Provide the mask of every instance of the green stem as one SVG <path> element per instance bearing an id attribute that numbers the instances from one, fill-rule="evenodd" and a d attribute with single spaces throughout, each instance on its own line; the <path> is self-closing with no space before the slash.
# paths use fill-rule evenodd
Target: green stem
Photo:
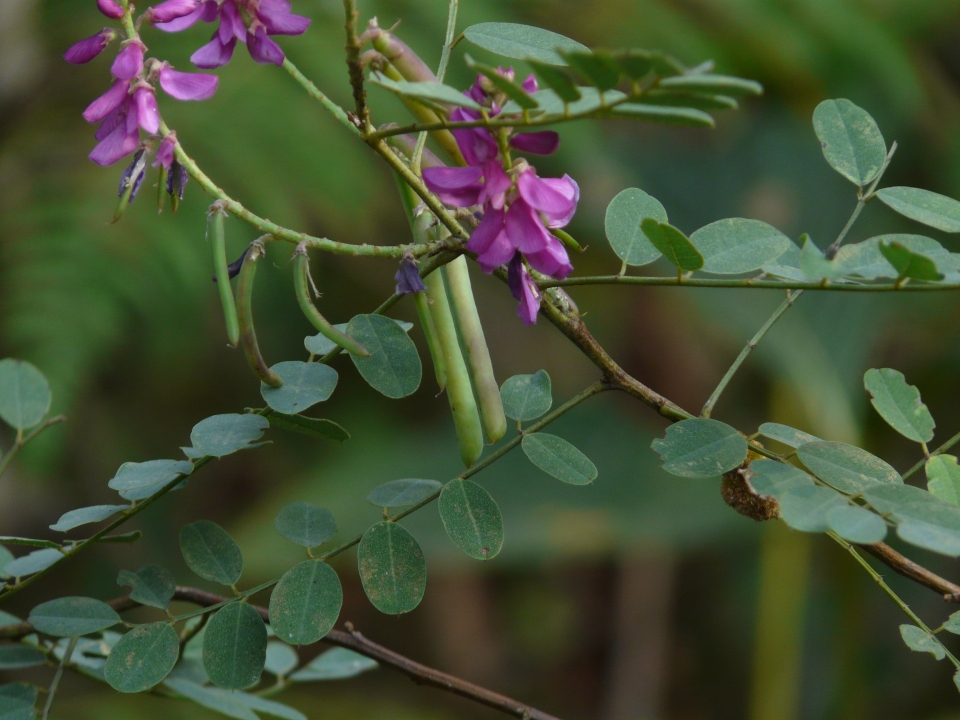
<path id="1" fill-rule="evenodd" d="M 848 551 L 854 558 L 868 573 L 873 579 L 913 622 L 924 631 L 933 636 L 932 631 L 886 583 L 881 575 L 858 553 L 855 548 L 832 531 L 827 531 L 829 536 Z M 947 657 L 956 668 L 960 669 L 960 662 L 949 650 L 943 647 Z"/>
<path id="2" fill-rule="evenodd" d="M 564 280 L 547 279 L 538 283 L 540 288 L 604 285 L 673 286 L 752 289 L 809 290 L 822 290 L 852 292 L 935 291 L 960 290 L 960 283 L 934 283 L 898 285 L 894 283 L 871 284 L 839 283 L 824 281 L 763 280 L 756 278 L 741 279 L 693 278 L 686 277 L 681 281 L 675 276 L 634 276 L 607 275 L 603 276 L 593 276 L 571 277 Z"/>
<path id="3" fill-rule="evenodd" d="M 835 250 L 840 246 L 860 214 L 867 203 L 873 198 L 877 186 L 890 163 L 895 152 L 898 146 L 895 141 L 891 146 L 888 152 L 877 176 L 872 182 L 866 193 L 860 192 L 857 204 L 850 218 L 835 241 L 827 251 Z"/>
<path id="4" fill-rule="evenodd" d="M 281 67 L 289 73 L 294 80 L 304 88 L 311 97 L 319 102 L 333 115 L 335 119 L 355 136 L 360 137 L 360 129 L 352 122 L 344 109 L 331 100 L 310 81 L 287 57 Z"/>
<path id="5" fill-rule="evenodd" d="M 939 455 L 950 449 L 960 441 L 960 433 L 958 433 L 944 443 L 931 453 L 920 460 L 909 470 L 902 476 L 904 482 L 908 479 L 922 468 L 928 459 Z"/>
<path id="6" fill-rule="evenodd" d="M 445 39 L 436 76 L 438 82 L 442 83 L 448 66 L 455 34 L 456 21 L 458 10 L 458 0 L 449 0 L 447 25 Z M 416 146 L 411 159 L 411 168 L 415 175 L 420 175 L 421 161 L 422 154 L 428 134 L 427 132 L 421 132 L 418 137 Z"/>
<path id="7" fill-rule="evenodd" d="M 798 290 L 788 294 L 786 298 L 743 349 L 722 379 L 705 404 L 700 417 L 709 418 L 713 409 L 722 393 L 738 370 L 768 332 L 784 313 L 788 310 L 803 291 Z"/>
<path id="8" fill-rule="evenodd" d="M 64 668 L 69 662 L 71 658 L 78 641 L 79 637 L 72 637 L 59 664 L 49 689 L 48 694 L 42 715 L 42 720 L 48 720 L 49 716 L 56 693 L 63 674 Z"/>
<path id="9" fill-rule="evenodd" d="M 28 434 L 24 436 L 21 430 L 14 444 L 0 460 L 0 475 L 1 477 L 9 464 L 16 456 L 23 447 L 47 428 L 55 424 L 66 421 L 66 416 L 61 415 L 48 419 Z"/>

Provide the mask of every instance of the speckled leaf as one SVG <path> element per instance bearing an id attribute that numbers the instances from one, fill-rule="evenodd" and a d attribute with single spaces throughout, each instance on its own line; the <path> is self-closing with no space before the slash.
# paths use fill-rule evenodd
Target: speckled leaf
<path id="1" fill-rule="evenodd" d="M 491 559 L 498 554 L 502 546 L 504 537 L 503 523 L 500 510 L 492 496 L 481 486 L 469 480 L 455 479 L 445 485 L 438 502 L 438 509 L 446 531 L 453 543 L 471 557 L 482 560 Z"/>
<path id="2" fill-rule="evenodd" d="M 366 498 L 367 502 L 377 507 L 388 508 L 401 507 L 415 504 L 441 489 L 443 483 L 428 479 L 401 479 L 388 482 L 378 486 L 369 492 Z"/>
<path id="3" fill-rule="evenodd" d="M 885 538 L 887 531 L 887 525 L 880 516 L 862 507 L 850 505 L 833 507 L 827 514 L 827 519 L 830 529 L 849 542 L 860 544 L 874 544 L 880 542 Z"/>
<path id="4" fill-rule="evenodd" d="M 528 459 L 537 467 L 562 482 L 575 485 L 586 485 L 592 483 L 598 476 L 598 470 L 592 461 L 572 444 L 557 436 L 545 433 L 532 433 L 524 436 L 521 446 Z"/>
<path id="5" fill-rule="evenodd" d="M 960 233 L 960 201 L 923 189 L 901 186 L 880 189 L 877 193 L 877 197 L 892 209 L 906 217 L 948 233 Z"/>
<path id="6" fill-rule="evenodd" d="M 902 484 L 902 479 L 897 471 L 887 463 L 866 451 L 854 446 L 838 442 L 819 441 L 803 444 L 797 450 L 798 457 L 811 472 L 830 486 L 845 493 L 858 494 L 872 485 L 887 483 Z"/>
<path id="7" fill-rule="evenodd" d="M 358 566 L 363 587 L 372 604 L 379 610 L 387 614 L 399 614 L 412 611 L 420 602 L 425 591 L 427 571 L 426 563 L 421 549 L 415 538 L 403 527 L 393 522 L 381 522 L 369 528 L 363 536 L 358 549 Z"/>
<path id="8" fill-rule="evenodd" d="M 269 609 L 271 627 L 280 639 L 292 645 L 307 645 L 319 641 L 332 629 L 339 615 L 343 600 L 341 584 L 336 572 L 322 560 L 311 559 L 300 563 L 289 570 L 283 575 L 271 595 Z"/>
<path id="9" fill-rule="evenodd" d="M 695 418 L 678 422 L 668 427 L 664 438 L 654 440 L 651 446 L 661 457 L 664 470 L 677 476 L 700 478 L 715 477 L 739 466 L 747 456 L 747 440 L 729 425 L 712 419 Z"/>
<path id="10" fill-rule="evenodd" d="M 118 585 L 131 587 L 130 597 L 141 604 L 162 609 L 166 609 L 176 590 L 175 580 L 171 573 L 161 566 L 153 563 L 140 568 L 136 573 L 121 569 L 117 579 Z"/>
<path id="11" fill-rule="evenodd" d="M 938 639 L 929 633 L 916 626 L 907 624 L 900 625 L 900 632 L 903 640 L 907 647 L 916 652 L 926 652 L 932 654 L 936 660 L 943 660 L 946 656 L 946 652 L 943 646 Z"/>
<path id="12" fill-rule="evenodd" d="M 879 173 L 885 160 L 887 149 L 882 134 L 873 118 L 864 110 L 847 99 L 822 101 L 814 111 L 813 124 L 827 162 L 839 173 L 858 186 L 863 186 L 871 182 Z"/>
<path id="13" fill-rule="evenodd" d="M 208 622 L 203 639 L 203 665 L 211 681 L 217 686 L 230 689 L 241 689 L 254 685 L 259 679 L 265 664 L 267 640 L 267 629 L 257 610 L 249 604 L 241 602 L 232 602 L 216 612 Z"/>
<path id="14" fill-rule="evenodd" d="M 162 682 L 173 669 L 179 655 L 178 635 L 172 626 L 164 622 L 158 622 L 153 624 L 137 626 L 122 637 L 111 650 L 103 670 L 105 679 L 114 689 L 124 693 L 136 693 L 144 691 Z"/>
<path id="15" fill-rule="evenodd" d="M 778 499 L 781 518 L 792 528 L 805 532 L 817 533 L 825 532 L 831 528 L 828 518 L 830 512 L 836 508 L 846 506 L 847 502 L 844 497 L 832 489 L 820 486 L 800 486 L 791 489 L 783 493 Z"/>
<path id="16" fill-rule="evenodd" d="M 109 605 L 97 599 L 85 597 L 64 597 L 40 604 L 31 611 L 28 620 L 38 632 L 57 637 L 71 637 L 84 635 L 106 629 L 120 622 L 120 617 Z"/>
<path id="17" fill-rule="evenodd" d="M 202 578 L 228 586 L 236 583 L 242 574 L 243 562 L 241 550 L 235 541 L 222 527 L 210 521 L 203 520 L 184 526 L 180 534 L 180 546 L 185 562 L 191 570 Z"/>
<path id="18" fill-rule="evenodd" d="M 793 448 L 797 448 L 801 445 L 810 442 L 819 441 L 820 438 L 788 426 L 777 423 L 765 423 L 760 426 L 759 430 L 760 434 L 767 438 L 775 440 Z"/>
<path id="19" fill-rule="evenodd" d="M 960 506 L 960 468 L 956 457 L 946 454 L 931 457 L 926 461 L 925 470 L 928 482 L 927 487 L 930 493 L 944 501 Z"/>
<path id="20" fill-rule="evenodd" d="M 916 387 L 908 384 L 901 372 L 889 368 L 869 369 L 864 376 L 864 386 L 871 396 L 872 405 L 888 424 L 907 438 L 916 442 L 929 442 L 933 439 L 935 423 L 926 405 L 922 403 L 920 393 Z"/>
<path id="21" fill-rule="evenodd" d="M 537 419 L 550 410 L 552 403 L 552 392 L 550 375 L 544 370 L 540 370 L 536 373 L 531 375 L 517 375 L 507 379 L 500 388 L 500 394 L 506 416 L 514 420 L 523 422 Z"/>

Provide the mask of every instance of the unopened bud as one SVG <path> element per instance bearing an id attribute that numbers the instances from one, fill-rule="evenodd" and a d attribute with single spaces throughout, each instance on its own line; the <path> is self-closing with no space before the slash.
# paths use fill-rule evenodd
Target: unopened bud
<path id="1" fill-rule="evenodd" d="M 426 290 L 426 287 L 422 280 L 415 262 L 410 256 L 405 256 L 402 261 L 400 267 L 395 276 L 396 286 L 396 293 L 400 295 L 407 294 L 418 293 Z"/>
<path id="2" fill-rule="evenodd" d="M 146 161 L 146 149 L 142 147 L 136 152 L 133 160 L 124 171 L 121 177 L 118 192 L 119 199 L 112 222 L 116 223 L 126 210 L 127 206 L 134 200 L 145 175 Z"/>
<path id="3" fill-rule="evenodd" d="M 171 198 L 171 205 L 173 213 L 177 212 L 180 202 L 183 198 L 185 188 L 189 179 L 187 171 L 177 160 L 173 160 L 167 176 L 166 185 L 166 190 Z"/>

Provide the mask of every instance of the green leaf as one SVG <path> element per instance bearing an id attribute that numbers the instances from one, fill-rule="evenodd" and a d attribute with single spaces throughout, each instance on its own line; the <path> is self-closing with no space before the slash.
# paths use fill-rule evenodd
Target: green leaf
<path id="1" fill-rule="evenodd" d="M 288 540 L 303 547 L 310 548 L 318 546 L 332 538 L 337 533 L 337 526 L 333 514 L 327 509 L 304 502 L 297 502 L 282 509 L 278 514 L 275 520 L 275 527 L 279 534 Z"/>
<path id="2" fill-rule="evenodd" d="M 704 258 L 697 249 L 681 231 L 666 223 L 659 222 L 652 218 L 645 218 L 641 224 L 641 228 L 648 239 L 666 258 L 670 262 L 682 271 L 693 271 L 701 269 L 704 264 Z"/>
<path id="3" fill-rule="evenodd" d="M 477 46 L 501 56 L 521 60 L 533 60 L 552 65 L 565 65 L 566 61 L 559 55 L 557 51 L 590 51 L 587 47 L 567 37 L 536 27 L 512 23 L 487 22 L 470 26 L 462 33 L 467 40 Z"/>
<path id="4" fill-rule="evenodd" d="M 642 231 L 641 224 L 645 218 L 652 218 L 661 222 L 667 222 L 667 213 L 659 201 L 638 188 L 628 188 L 616 195 L 607 207 L 605 219 L 605 232 L 611 247 L 620 259 L 630 266 L 639 266 L 651 263 L 662 255 Z"/>
<path id="5" fill-rule="evenodd" d="M 179 475 L 188 476 L 193 472 L 193 464 L 187 461 L 163 460 L 153 460 L 139 463 L 131 462 L 122 464 L 116 474 L 108 483 L 108 487 L 118 491 L 123 498 L 130 500 L 139 500 L 150 496 L 161 489 Z"/>
<path id="6" fill-rule="evenodd" d="M 703 271 L 718 274 L 738 274 L 752 271 L 775 260 L 793 245 L 792 241 L 777 229 L 761 221 L 741 218 L 730 218 L 714 222 L 692 233 L 690 240 L 704 257 Z"/>
<path id="7" fill-rule="evenodd" d="M 642 99 L 646 105 L 659 105 L 691 108 L 703 111 L 712 111 L 733 110 L 738 108 L 738 102 L 733 98 L 726 95 L 696 93 L 692 92 L 656 89 L 645 92 Z"/>
<path id="8" fill-rule="evenodd" d="M 923 254 L 939 262 L 942 257 L 950 255 L 948 251 L 934 239 L 925 236 L 906 234 L 888 234 L 875 237 L 859 243 L 842 246 L 837 253 L 835 263 L 848 275 L 856 275 L 869 280 L 880 278 L 897 278 L 899 274 L 882 253 L 880 247 L 881 243 L 897 243 L 915 252 Z"/>
<path id="9" fill-rule="evenodd" d="M 885 538 L 887 531 L 887 525 L 881 517 L 860 506 L 847 505 L 835 507 L 827 513 L 827 519 L 830 529 L 849 542 L 860 544 L 874 544 L 880 542 Z"/>
<path id="10" fill-rule="evenodd" d="M 930 493 L 942 500 L 960 506 L 960 468 L 956 457 L 951 455 L 939 455 L 931 457 L 926 461 L 925 470 L 928 482 L 927 487 Z"/>
<path id="11" fill-rule="evenodd" d="M 610 90 L 616 87 L 620 78 L 621 68 L 613 56 L 606 52 L 585 50 L 587 51 L 568 51 L 560 53 L 561 57 L 566 60 L 567 64 L 591 85 L 596 87 L 602 91 Z"/>
<path id="12" fill-rule="evenodd" d="M 938 271 L 936 263 L 925 255 L 916 252 L 897 242 L 880 242 L 879 247 L 880 251 L 897 272 L 899 278 L 907 278 L 925 281 L 940 281 L 945 277 Z"/>
<path id="13" fill-rule="evenodd" d="M 580 450 L 562 438 L 546 433 L 532 433 L 524 436 L 521 445 L 528 459 L 537 467 L 562 482 L 575 485 L 588 485 L 599 476 L 597 468 Z"/>
<path id="14" fill-rule="evenodd" d="M 747 440 L 731 426 L 713 419 L 695 418 L 678 422 L 668 427 L 664 439 L 654 439 L 651 446 L 661 457 L 664 470 L 672 474 L 684 477 L 700 478 L 715 477 L 739 466 L 747 458 Z"/>
<path id="15" fill-rule="evenodd" d="M 64 532 L 85 524 L 100 522 L 122 511 L 129 509 L 130 505 L 97 505 L 68 511 L 62 515 L 56 524 L 49 526 L 52 531 Z"/>
<path id="16" fill-rule="evenodd" d="M 871 396 L 871 403 L 876 410 L 890 426 L 909 439 L 919 443 L 929 442 L 933 439 L 935 423 L 926 405 L 922 403 L 920 394 L 915 386 L 908 385 L 903 374 L 893 368 L 869 369 L 864 376 L 864 386 Z"/>
<path id="17" fill-rule="evenodd" d="M 5 566 L 14 561 L 15 558 L 11 552 L 4 546 L 0 544 L 0 580 L 4 580 L 10 577 L 4 570 Z"/>
<path id="18" fill-rule="evenodd" d="M 0 670 L 13 670 L 27 668 L 44 665 L 46 661 L 45 656 L 37 650 L 31 647 L 19 644 L 0 646 Z"/>
<path id="19" fill-rule="evenodd" d="M 280 639 L 292 645 L 309 645 L 322 639 L 334 626 L 339 615 L 343 600 L 341 584 L 336 572 L 322 560 L 312 559 L 300 563 L 289 570 L 281 578 L 270 597 L 269 612 L 271 627 Z"/>
<path id="20" fill-rule="evenodd" d="M 907 647 L 914 651 L 921 652 L 926 652 L 932 654 L 936 660 L 943 660 L 946 656 L 946 651 L 938 639 L 929 633 L 916 626 L 907 624 L 900 625 L 900 632 L 903 640 Z"/>
<path id="21" fill-rule="evenodd" d="M 188 567 L 197 575 L 207 580 L 230 586 L 236 583 L 242 574 L 243 562 L 241 550 L 235 541 L 222 527 L 211 521 L 201 520 L 186 526 L 181 530 L 180 537 L 181 552 Z"/>
<path id="22" fill-rule="evenodd" d="M 759 429 L 759 433 L 765 437 L 772 439 L 795 449 L 804 443 L 819 441 L 820 438 L 788 426 L 777 423 L 763 423 Z"/>
<path id="23" fill-rule="evenodd" d="M 15 682 L 0 685 L 0 695 L 11 698 L 17 698 L 32 705 L 36 703 L 38 694 L 37 686 L 24 682 Z"/>
<path id="24" fill-rule="evenodd" d="M 874 119 L 864 110 L 846 99 L 822 101 L 814 111 L 813 124 L 827 162 L 839 173 L 858 186 L 865 186 L 877 177 L 885 161 L 887 150 L 885 141 Z"/>
<path id="25" fill-rule="evenodd" d="M 380 522 L 367 530 L 361 539 L 358 550 L 359 572 L 364 590 L 373 605 L 382 613 L 394 615 L 412 611 L 420 602 L 425 591 L 427 568 L 422 551 L 416 540 L 406 529 L 394 522 Z"/>
<path id="26" fill-rule="evenodd" d="M 64 597 L 43 603 L 33 608 L 28 619 L 38 632 L 57 637 L 72 637 L 84 635 L 106 629 L 120 622 L 120 617 L 111 607 L 102 601 L 86 597 Z"/>
<path id="27" fill-rule="evenodd" d="M 50 548 L 44 548 L 20 557 L 4 566 L 3 571 L 8 577 L 19 578 L 37 573 L 51 566 L 65 556 L 58 549 Z"/>
<path id="28" fill-rule="evenodd" d="M 367 502 L 377 507 L 392 508 L 413 505 L 418 503 L 442 488 L 442 483 L 434 480 L 424 479 L 401 479 L 382 484 L 371 490 L 366 497 Z"/>
<path id="29" fill-rule="evenodd" d="M 939 524 L 909 518 L 897 523 L 897 534 L 904 541 L 919 547 L 951 557 L 960 557 L 960 531 L 955 528 L 949 528 Z"/>
<path id="30" fill-rule="evenodd" d="M 321 653 L 305 667 L 291 675 L 290 679 L 296 682 L 303 682 L 346 679 L 377 668 L 379 664 L 374 660 L 344 648 L 336 647 Z"/>
<path id="31" fill-rule="evenodd" d="M 274 388 L 261 381 L 261 395 L 270 408 L 278 412 L 293 415 L 303 412 L 317 403 L 325 401 L 331 396 L 337 384 L 338 374 L 336 370 L 328 365 L 314 362 L 286 361 L 273 365 L 270 369 L 284 381 L 282 387 Z"/>
<path id="32" fill-rule="evenodd" d="M 661 79 L 658 86 L 664 89 L 697 92 L 715 93 L 733 96 L 758 96 L 763 94 L 763 86 L 758 82 L 737 77 L 704 73 L 690 73 Z"/>
<path id="33" fill-rule="evenodd" d="M 234 701 L 256 711 L 286 720 L 307 720 L 306 715 L 291 707 L 250 693 L 227 690 L 216 688 L 208 688 L 208 692 L 221 697 L 229 701 Z"/>
<path id="34" fill-rule="evenodd" d="M 916 518 L 916 513 L 912 511 L 927 505 L 949 506 L 930 493 L 918 487 L 902 484 L 879 484 L 869 486 L 862 495 L 878 513 L 885 514 L 895 513 L 903 517 L 911 516 Z"/>
<path id="35" fill-rule="evenodd" d="M 266 418 L 253 414 L 223 414 L 209 417 L 194 426 L 191 432 L 192 451 L 199 457 L 204 456 L 223 457 L 245 448 L 260 439 L 269 424 Z"/>
<path id="36" fill-rule="evenodd" d="M 267 647 L 265 665 L 265 670 L 270 673 L 278 677 L 285 677 L 299 665 L 299 657 L 296 651 L 284 642 L 276 641 L 269 641 Z"/>
<path id="37" fill-rule="evenodd" d="M 36 716 L 36 711 L 33 704 L 17 697 L 4 696 L 0 696 L 0 720 L 35 720 Z"/>
<path id="38" fill-rule="evenodd" d="M 105 679 L 114 689 L 124 693 L 139 693 L 151 688 L 163 681 L 173 669 L 179 655 L 179 645 L 177 631 L 164 621 L 136 627 L 122 637 L 111 650 L 103 670 Z"/>
<path id="39" fill-rule="evenodd" d="M 339 424 L 328 419 L 312 418 L 299 415 L 288 415 L 270 411 L 264 414 L 271 426 L 288 431 L 297 432 L 311 436 L 343 442 L 351 438 L 350 434 Z"/>
<path id="40" fill-rule="evenodd" d="M 552 65 L 532 60 L 527 60 L 541 84 L 545 85 L 551 89 L 565 102 L 570 103 L 579 100 L 581 96 L 581 92 L 571 77 L 563 70 Z"/>
<path id="41" fill-rule="evenodd" d="M 447 534 L 453 543 L 471 557 L 480 560 L 491 559 L 497 555 L 502 547 L 504 535 L 502 516 L 494 499 L 484 488 L 469 480 L 455 479 L 445 485 L 438 502 L 439 512 Z"/>
<path id="42" fill-rule="evenodd" d="M 660 51 L 653 51 L 641 49 L 634 49 L 615 53 L 615 58 L 623 70 L 632 80 L 637 81 L 642 79 L 650 73 L 665 77 L 684 73 L 687 69 L 680 61 Z"/>
<path id="43" fill-rule="evenodd" d="M 422 365 L 414 343 L 394 321 L 379 315 L 358 315 L 351 320 L 347 327 L 347 334 L 355 339 L 371 352 L 369 358 L 351 354 L 351 359 L 362 376 L 372 387 L 386 396 L 395 399 L 410 395 L 416 391 L 420 384 L 422 373 Z"/>
<path id="44" fill-rule="evenodd" d="M 799 486 L 788 490 L 778 497 L 780 516 L 790 527 L 804 532 L 819 533 L 830 529 L 828 514 L 836 508 L 848 506 L 844 497 L 835 491 L 821 486 Z"/>
<path id="45" fill-rule="evenodd" d="M 528 110 L 537 108 L 539 103 L 518 84 L 499 72 L 497 68 L 476 61 L 467 53 L 463 58 L 467 66 L 489 79 L 492 84 L 520 107 Z"/>
<path id="46" fill-rule="evenodd" d="M 514 420 L 522 422 L 537 419 L 549 411 L 552 405 L 552 392 L 550 375 L 544 370 L 540 370 L 532 375 L 517 375 L 507 379 L 500 388 L 500 395 L 506 416 Z"/>
<path id="47" fill-rule="evenodd" d="M 141 604 L 162 609 L 167 608 L 176 591 L 176 586 L 174 578 L 169 571 L 159 565 L 151 564 L 142 567 L 135 573 L 125 570 L 121 570 L 117 579 L 117 585 L 131 587 L 130 598 Z"/>
<path id="48" fill-rule="evenodd" d="M 759 459 L 750 463 L 749 467 L 750 475 L 748 480 L 750 485 L 758 494 L 778 499 L 785 493 L 795 487 L 815 487 L 815 481 L 811 476 L 794 466 L 766 459 Z"/>
<path id="49" fill-rule="evenodd" d="M 322 356 L 339 347 L 337 344 L 327 338 L 323 335 L 318 333 L 316 336 L 308 336 L 304 338 L 304 345 L 307 351 L 315 355 Z M 413 323 L 408 322 L 396 319 L 392 319 L 401 329 L 408 333 L 413 327 Z M 345 333 L 348 323 L 333 324 L 334 328 Z"/>
<path id="50" fill-rule="evenodd" d="M 660 104 L 628 103 L 620 103 L 611 109 L 610 113 L 612 117 L 621 117 L 671 125 L 711 128 L 715 126 L 715 122 L 711 116 L 701 110 L 691 107 L 676 107 Z"/>
<path id="51" fill-rule="evenodd" d="M 929 550 L 953 557 L 960 556 L 960 508 L 944 501 L 928 492 L 916 487 L 905 485 L 875 485 L 864 491 L 864 497 L 877 512 L 891 516 L 897 523 L 897 533 L 904 541 Z"/>
<path id="52" fill-rule="evenodd" d="M 375 73 L 370 77 L 370 82 L 403 97 L 408 97 L 427 102 L 434 107 L 441 108 L 445 105 L 453 105 L 479 111 L 481 106 L 457 89 L 436 81 L 424 82 L 414 82 L 403 80 L 393 80 L 379 73 Z"/>
<path id="53" fill-rule="evenodd" d="M 247 705 L 239 701 L 235 693 L 218 693 L 215 688 L 207 688 L 189 679 L 180 677 L 171 677 L 164 681 L 165 686 L 177 693 L 201 706 L 238 720 L 261 720 Z"/>
<path id="54" fill-rule="evenodd" d="M 830 260 L 808 236 L 804 235 L 802 239 L 802 248 L 800 253 L 799 266 L 806 278 L 816 280 L 841 278 L 846 272 L 843 266 L 834 260 Z"/>
<path id="55" fill-rule="evenodd" d="M 837 442 L 819 441 L 803 444 L 797 450 L 798 457 L 809 470 L 828 485 L 847 494 L 859 494 L 872 485 L 883 483 L 891 483 L 902 484 L 902 479 L 898 472 L 886 462 L 862 449 L 848 444 Z"/>
<path id="56" fill-rule="evenodd" d="M 203 665 L 211 681 L 217 686 L 230 689 L 241 689 L 257 684 L 265 664 L 267 640 L 267 632 L 264 622 L 255 608 L 245 602 L 232 602 L 216 612 L 208 622 L 203 639 Z"/>
<path id="57" fill-rule="evenodd" d="M 960 201 L 923 189 L 901 186 L 880 189 L 876 194 L 879 199 L 892 209 L 906 217 L 948 233 L 960 233 Z"/>
<path id="58" fill-rule="evenodd" d="M 943 625 L 943 629 L 953 634 L 960 634 L 960 610 L 951 614 L 948 619 Z"/>
<path id="59" fill-rule="evenodd" d="M 28 362 L 8 358 L 0 361 L 0 418 L 17 430 L 30 428 L 40 423 L 49 410 L 51 403 L 51 393 L 47 380 L 37 368 Z"/>

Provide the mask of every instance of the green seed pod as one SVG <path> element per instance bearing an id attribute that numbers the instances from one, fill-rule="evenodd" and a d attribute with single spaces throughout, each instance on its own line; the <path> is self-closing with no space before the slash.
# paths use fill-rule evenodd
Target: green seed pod
<path id="1" fill-rule="evenodd" d="M 210 208 L 208 215 L 208 234 L 212 243 L 215 275 L 224 315 L 229 344 L 234 347 L 238 344 L 240 337 L 239 322 L 226 258 L 224 224 L 225 212 L 220 202 L 216 202 Z"/>
<path id="2" fill-rule="evenodd" d="M 492 364 L 473 294 L 466 259 L 462 255 L 444 267 L 449 295 L 453 305 L 469 363 L 483 421 L 484 431 L 488 441 L 494 443 L 506 433 L 507 425 L 498 384 L 494 375 Z"/>
<path id="3" fill-rule="evenodd" d="M 429 309 L 434 321 L 446 369 L 446 391 L 450 405 L 458 438 L 462 459 L 467 467 L 472 466 L 481 455 L 483 448 L 483 434 L 480 417 L 474 397 L 466 364 L 461 351 L 442 273 L 435 271 L 425 278 L 427 296 L 431 302 Z"/>
<path id="4" fill-rule="evenodd" d="M 426 292 L 413 293 L 418 316 L 423 330 L 434 367 L 436 379 L 441 392 L 446 389 L 447 381 L 446 366 L 435 322 L 431 314 L 429 300 Z"/>
<path id="5" fill-rule="evenodd" d="M 167 168 L 161 164 L 159 170 L 159 177 L 157 185 L 158 190 L 157 197 L 157 201 L 158 213 L 162 213 L 165 206 L 166 198 L 166 186 L 168 175 Z"/>
<path id="6" fill-rule="evenodd" d="M 564 231 L 558 228 L 554 228 L 549 231 L 559 240 L 560 240 L 563 245 L 569 249 L 582 254 L 584 250 L 574 238 Z"/>
<path id="7" fill-rule="evenodd" d="M 328 339 L 352 354 L 364 357 L 369 357 L 370 353 L 362 344 L 332 326 L 317 309 L 310 296 L 309 289 L 312 282 L 309 270 L 309 259 L 305 243 L 301 243 L 297 247 L 294 254 L 294 284 L 296 297 L 304 314 L 314 327 Z"/>
<path id="8" fill-rule="evenodd" d="M 262 240 L 255 240 L 244 258 L 238 277 L 237 288 L 237 310 L 240 332 L 240 342 L 250 366 L 261 380 L 272 387 L 280 387 L 284 382 L 267 365 L 260 353 L 253 320 L 252 305 L 253 286 L 258 260 L 266 253 Z"/>

